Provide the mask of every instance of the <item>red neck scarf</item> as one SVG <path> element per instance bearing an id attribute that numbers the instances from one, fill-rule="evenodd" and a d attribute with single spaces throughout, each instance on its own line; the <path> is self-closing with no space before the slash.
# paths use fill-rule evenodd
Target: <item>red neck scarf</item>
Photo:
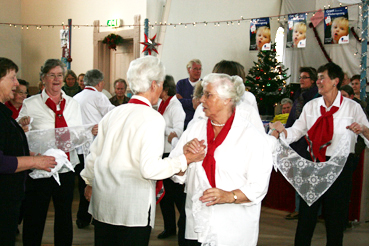
<path id="1" fill-rule="evenodd" d="M 163 100 L 158 109 L 158 111 L 159 113 L 163 115 L 166 109 L 169 104 L 169 103 L 173 96 L 169 97 L 165 102 Z"/>
<path id="2" fill-rule="evenodd" d="M 134 98 L 130 99 L 128 103 L 138 104 L 145 105 L 149 107 L 150 107 L 148 104 L 138 99 Z"/>
<path id="3" fill-rule="evenodd" d="M 88 90 L 95 91 L 93 88 L 89 87 L 85 87 L 84 90 Z"/>
<path id="4" fill-rule="evenodd" d="M 45 103 L 55 114 L 55 128 L 57 128 L 68 127 L 68 126 L 63 115 L 64 107 L 65 109 L 66 99 L 65 101 L 64 97 L 60 103 L 60 110 L 57 110 L 57 105 L 50 99 L 52 98 L 48 98 Z M 59 132 L 55 135 L 56 139 L 57 147 L 62 150 L 64 151 L 66 150 L 62 147 L 69 143 L 70 145 L 70 135 L 69 131 L 67 131 L 63 133 Z M 68 156 L 68 160 L 70 160 L 70 156 L 69 152 L 66 152 L 67 156 Z"/>
<path id="5" fill-rule="evenodd" d="M 339 110 L 339 107 L 334 106 L 327 112 L 325 107 L 321 105 L 320 107 L 321 115 L 316 121 L 313 126 L 309 129 L 305 138 L 309 146 L 309 150 L 312 159 L 315 163 L 317 159 L 321 162 L 326 162 L 326 151 L 327 147 L 331 145 L 331 141 L 333 137 L 334 129 L 333 118 L 333 114 Z M 343 100 L 342 94 L 340 100 L 340 106 Z"/>
<path id="6" fill-rule="evenodd" d="M 157 180 L 156 185 L 156 204 L 158 204 L 161 200 L 164 197 L 165 193 L 163 182 L 162 180 Z M 138 99 L 134 98 L 131 98 L 128 103 L 139 104 L 144 105 L 150 107 L 148 104 Z"/>
<path id="7" fill-rule="evenodd" d="M 22 107 L 22 105 L 18 108 L 20 109 L 16 109 L 13 104 L 9 101 L 7 101 L 6 103 L 5 101 L 5 106 L 7 106 L 12 112 L 12 118 L 14 119 L 18 118 L 19 113 Z"/>
<path id="8" fill-rule="evenodd" d="M 207 126 L 207 153 L 203 161 L 202 165 L 205 171 L 210 184 L 212 187 L 216 187 L 215 176 L 216 162 L 214 157 L 214 153 L 217 147 L 222 144 L 229 132 L 231 128 L 235 115 L 235 109 L 233 113 L 231 116 L 227 121 L 222 129 L 216 138 L 214 139 L 215 134 L 214 133 L 213 127 L 210 119 L 208 119 Z"/>

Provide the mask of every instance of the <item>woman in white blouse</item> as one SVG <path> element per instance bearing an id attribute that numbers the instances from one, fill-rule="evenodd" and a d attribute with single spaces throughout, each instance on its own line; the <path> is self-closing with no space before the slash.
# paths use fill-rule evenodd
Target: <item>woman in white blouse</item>
<path id="1" fill-rule="evenodd" d="M 320 204 L 322 204 L 327 234 L 327 245 L 342 245 L 344 230 L 349 206 L 350 192 L 352 183 L 353 161 L 354 149 L 358 133 L 363 136 L 366 144 L 368 147 L 369 128 L 368 130 L 369 123 L 360 105 L 352 100 L 342 96 L 339 90 L 341 84 L 344 76 L 342 69 L 337 65 L 333 63 L 328 63 L 318 68 L 318 79 L 316 83 L 318 88 L 319 93 L 322 97 L 309 101 L 304 107 L 299 119 L 289 128 L 285 129 L 283 125 L 279 122 L 270 125 L 272 130 L 271 134 L 278 138 L 281 132 L 285 135 L 287 143 L 291 143 L 305 136 L 308 142 L 311 158 L 315 162 L 324 162 L 328 160 L 340 146 L 340 141 L 346 134 L 349 138 L 349 155 L 341 173 L 328 189 L 316 202 L 309 207 L 305 201 L 301 200 L 299 210 L 299 219 L 295 239 L 295 245 L 310 245 L 317 219 L 317 215 Z"/>
<path id="2" fill-rule="evenodd" d="M 55 208 L 54 235 L 54 241 L 55 245 L 71 245 L 73 240 L 72 214 L 71 209 L 73 199 L 74 181 L 75 177 L 74 172 L 63 166 L 58 172 L 61 184 L 60 186 L 56 183 L 53 177 L 38 179 L 33 179 L 29 177 L 26 182 L 26 197 L 24 202 L 23 245 L 41 245 L 47 212 L 49 207 L 51 197 Z M 81 111 L 78 102 L 71 97 L 65 94 L 62 90 L 63 81 L 65 70 L 64 64 L 58 59 L 48 59 L 41 68 L 40 77 L 45 85 L 45 89 L 41 93 L 24 100 L 22 108 L 17 119 L 21 125 L 25 127 L 29 126 L 33 130 L 43 130 L 64 127 L 69 127 L 82 125 Z M 75 149 L 66 153 L 72 165 L 75 166 L 80 162 Z M 69 132 L 59 135 L 59 143 L 61 149 L 69 144 Z"/>
<path id="3" fill-rule="evenodd" d="M 166 74 L 163 85 L 163 90 L 160 96 L 162 100 L 157 111 L 163 115 L 166 125 L 165 130 L 164 151 L 163 158 L 168 157 L 170 152 L 176 145 L 180 136 L 182 135 L 184 126 L 185 113 L 180 102 L 175 95 L 176 95 L 176 87 L 173 76 L 167 75 Z M 179 212 L 183 207 L 185 199 L 185 195 L 183 189 L 183 185 L 175 183 L 169 178 L 163 180 L 165 190 L 165 194 L 160 203 L 161 210 L 164 222 L 164 231 L 159 234 L 157 238 L 161 239 L 166 238 L 172 235 L 176 235 L 176 225 L 175 204 Z"/>
<path id="4" fill-rule="evenodd" d="M 190 245 L 198 245 L 202 243 L 208 245 L 256 245 L 258 237 L 261 202 L 267 191 L 272 165 L 272 157 L 268 141 L 265 134 L 261 133 L 247 118 L 247 112 L 239 109 L 238 104 L 245 90 L 242 79 L 238 76 L 231 76 L 224 74 L 209 74 L 204 79 L 202 84 L 204 88 L 201 100 L 207 118 L 196 119 L 183 134 L 176 147 L 171 153 L 170 157 L 179 156 L 183 151 L 196 152 L 205 144 L 207 153 L 203 161 L 191 164 L 183 176 L 173 176 L 174 181 L 186 184 L 186 191 L 187 195 L 185 208 L 186 214 L 186 228 L 185 237 Z"/>

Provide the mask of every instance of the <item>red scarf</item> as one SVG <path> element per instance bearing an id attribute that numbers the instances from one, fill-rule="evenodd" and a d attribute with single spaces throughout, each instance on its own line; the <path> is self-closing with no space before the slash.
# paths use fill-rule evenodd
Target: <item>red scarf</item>
<path id="1" fill-rule="evenodd" d="M 85 87 L 84 90 L 88 90 L 95 91 L 94 89 L 89 87 Z"/>
<path id="2" fill-rule="evenodd" d="M 157 180 L 156 185 L 156 204 L 158 204 L 161 200 L 164 197 L 165 193 L 163 182 L 162 180 Z M 151 107 L 148 104 L 138 99 L 134 98 L 131 98 L 128 103 L 138 104 L 145 105 L 149 107 Z"/>
<path id="3" fill-rule="evenodd" d="M 163 115 L 166 109 L 169 104 L 169 103 L 173 96 L 169 97 L 165 102 L 163 100 L 158 109 L 158 111 L 159 113 Z"/>
<path id="4" fill-rule="evenodd" d="M 214 133 L 213 127 L 210 119 L 208 119 L 207 126 L 207 153 L 203 161 L 202 165 L 205 171 L 210 184 L 212 187 L 216 187 L 215 177 L 216 163 L 214 156 L 214 153 L 217 147 L 222 144 L 231 128 L 235 115 L 235 109 L 234 111 L 230 118 L 229 118 L 224 126 L 216 138 L 214 139 L 215 134 Z"/>
<path id="5" fill-rule="evenodd" d="M 13 119 L 17 119 L 20 111 L 22 107 L 22 105 L 18 108 L 20 109 L 16 109 L 13 104 L 9 101 L 7 101 L 6 103 L 5 101 L 5 106 L 7 106 L 12 112 L 12 117 Z"/>
<path id="6" fill-rule="evenodd" d="M 333 137 L 334 129 L 333 118 L 333 114 L 339 110 L 339 107 L 333 106 L 327 113 L 325 107 L 321 105 L 320 107 L 321 115 L 316 121 L 313 126 L 309 129 L 305 138 L 309 146 L 309 150 L 312 159 L 315 163 L 317 159 L 321 162 L 326 162 L 326 151 L 327 147 L 331 145 L 331 141 Z M 340 106 L 343 100 L 342 94 L 340 100 Z"/>
<path id="7" fill-rule="evenodd" d="M 66 99 L 65 101 L 64 97 L 60 103 L 60 110 L 57 110 L 57 105 L 50 99 L 52 98 L 48 98 L 45 103 L 55 114 L 55 128 L 57 128 L 68 127 L 68 126 L 63 115 L 64 107 L 65 109 Z M 55 134 L 57 147 L 62 150 L 64 151 L 66 150 L 62 147 L 69 144 L 70 146 L 70 135 L 69 131 L 67 131 L 63 133 L 59 132 Z M 67 156 L 68 156 L 68 160 L 70 160 L 70 156 L 69 152 L 66 152 Z"/>

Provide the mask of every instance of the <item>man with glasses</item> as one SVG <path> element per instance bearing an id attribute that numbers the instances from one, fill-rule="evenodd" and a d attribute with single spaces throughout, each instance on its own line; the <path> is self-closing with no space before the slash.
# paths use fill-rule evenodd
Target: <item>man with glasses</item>
<path id="1" fill-rule="evenodd" d="M 285 127 L 291 127 L 294 123 L 299 117 L 305 104 L 309 101 L 319 96 L 318 91 L 316 84 L 317 78 L 317 73 L 315 68 L 311 67 L 300 67 L 300 89 L 295 93 L 294 102 L 288 118 Z M 289 145 L 293 148 L 301 157 L 308 158 L 309 154 L 307 150 L 307 143 L 303 136 L 301 139 Z M 288 220 L 298 219 L 299 211 L 298 213 L 300 197 L 296 191 L 295 193 L 295 212 L 288 214 L 285 218 Z"/>
<path id="2" fill-rule="evenodd" d="M 23 104 L 23 100 L 27 98 L 28 94 L 28 89 L 29 83 L 26 81 L 18 78 L 19 86 L 18 85 L 14 94 L 14 98 L 6 102 L 5 105 L 6 106 L 12 111 L 12 118 L 15 119 L 17 118 L 21 109 Z"/>
<path id="3" fill-rule="evenodd" d="M 189 77 L 178 81 L 176 87 L 177 93 L 176 95 L 179 100 L 181 103 L 186 115 L 184 126 L 184 129 L 186 129 L 188 124 L 192 119 L 195 111 L 192 104 L 192 96 L 194 87 L 200 80 L 201 75 L 202 67 L 201 61 L 198 59 L 194 59 L 190 61 L 189 62 L 186 67 L 189 75 Z"/>

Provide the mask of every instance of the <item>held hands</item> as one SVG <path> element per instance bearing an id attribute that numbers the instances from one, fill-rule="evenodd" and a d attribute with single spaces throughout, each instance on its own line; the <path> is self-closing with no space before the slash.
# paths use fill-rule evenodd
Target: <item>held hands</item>
<path id="1" fill-rule="evenodd" d="M 211 206 L 217 204 L 229 203 L 233 203 L 235 200 L 232 192 L 225 191 L 217 188 L 211 188 L 204 191 L 203 196 L 202 196 L 198 199 L 204 203 L 207 203 L 206 206 Z"/>
<path id="2" fill-rule="evenodd" d="M 277 138 L 277 139 L 279 138 L 279 134 L 282 132 L 284 132 L 287 137 L 287 133 L 284 126 L 283 125 L 280 121 L 278 121 L 274 123 L 269 123 L 269 128 L 270 128 L 272 132 L 271 131 L 271 135 Z"/>
<path id="3" fill-rule="evenodd" d="M 183 99 L 183 97 L 181 95 L 177 93 L 176 95 L 177 99 Z"/>
<path id="4" fill-rule="evenodd" d="M 195 138 L 187 143 L 183 146 L 183 152 L 185 155 L 187 160 L 187 164 L 194 162 L 202 161 L 204 159 L 205 155 L 205 150 L 206 146 L 204 144 L 205 141 L 204 140 L 198 141 L 199 140 Z"/>

